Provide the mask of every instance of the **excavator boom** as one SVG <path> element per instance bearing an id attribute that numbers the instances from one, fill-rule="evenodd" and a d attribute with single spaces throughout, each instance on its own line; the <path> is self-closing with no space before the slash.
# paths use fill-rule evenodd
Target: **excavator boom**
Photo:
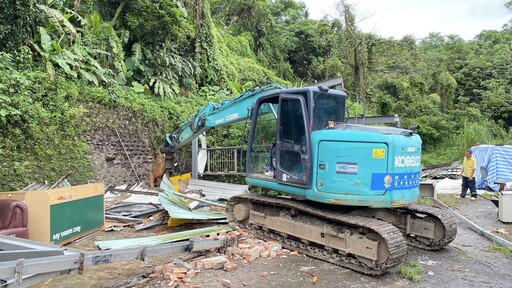
<path id="1" fill-rule="evenodd" d="M 232 99 L 221 101 L 219 104 L 210 102 L 204 107 L 199 110 L 191 117 L 182 123 L 177 130 L 166 135 L 162 152 L 171 152 L 180 147 L 188 143 L 206 131 L 212 128 L 233 124 L 246 120 L 251 117 L 251 110 L 255 101 L 266 93 L 284 88 L 275 84 L 270 84 L 259 88 L 250 89 L 241 94 L 237 97 Z"/>

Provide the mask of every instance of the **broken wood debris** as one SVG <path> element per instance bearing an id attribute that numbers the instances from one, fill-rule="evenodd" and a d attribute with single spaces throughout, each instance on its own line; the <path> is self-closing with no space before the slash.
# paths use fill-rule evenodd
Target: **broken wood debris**
<path id="1" fill-rule="evenodd" d="M 67 174 L 62 177 L 49 187 L 49 189 L 53 189 L 57 187 L 72 174 L 75 172 L 73 171 L 69 171 Z"/>
<path id="2" fill-rule="evenodd" d="M 155 226 L 162 225 L 166 223 L 167 223 L 169 217 L 167 211 L 161 211 L 145 219 L 139 224 L 134 226 L 134 227 L 137 231 L 150 228 Z"/>

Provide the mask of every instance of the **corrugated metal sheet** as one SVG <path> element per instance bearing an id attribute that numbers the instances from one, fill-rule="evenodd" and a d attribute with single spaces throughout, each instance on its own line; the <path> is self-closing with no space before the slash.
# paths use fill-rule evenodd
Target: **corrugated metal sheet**
<path id="1" fill-rule="evenodd" d="M 102 250 L 125 248 L 131 247 L 144 246 L 166 243 L 189 239 L 189 238 L 202 236 L 204 235 L 208 235 L 212 233 L 226 232 L 232 230 L 231 226 L 225 225 L 221 225 L 219 226 L 215 226 L 185 231 L 162 235 L 148 237 L 127 239 L 123 239 L 104 241 L 96 241 L 95 244 L 97 246 Z"/>
<path id="2" fill-rule="evenodd" d="M 34 182 L 22 189 L 21 191 L 40 191 L 47 190 L 50 188 L 51 184 L 44 183 L 40 183 Z M 65 180 L 60 183 L 59 184 L 59 185 L 54 189 L 61 188 L 71 187 L 71 186 L 67 180 Z"/>
<path id="3" fill-rule="evenodd" d="M 221 199 L 228 199 L 233 196 L 246 193 L 249 193 L 249 185 L 245 185 L 225 183 L 194 179 L 189 179 L 189 183 L 186 190 L 202 190 L 203 194 L 205 195 L 205 199 L 215 201 Z"/>
<path id="4" fill-rule="evenodd" d="M 227 217 L 224 212 L 209 211 L 201 210 L 192 210 L 189 205 L 187 201 L 175 190 L 172 184 L 167 177 L 163 177 L 160 187 L 166 192 L 159 194 L 159 198 L 160 202 L 164 208 L 168 211 L 169 215 L 173 218 L 184 219 L 201 220 L 212 219 L 223 219 Z"/>

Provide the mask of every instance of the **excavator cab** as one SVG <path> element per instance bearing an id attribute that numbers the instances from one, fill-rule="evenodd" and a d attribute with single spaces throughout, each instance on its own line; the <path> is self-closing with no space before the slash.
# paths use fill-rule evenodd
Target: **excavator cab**
<path id="1" fill-rule="evenodd" d="M 312 161 L 311 132 L 319 130 L 333 128 L 344 120 L 345 94 L 341 92 L 308 88 L 289 90 L 261 97 L 254 106 L 251 131 L 249 139 L 247 163 L 248 163 L 248 177 L 308 189 L 311 185 L 311 165 Z"/>
<path id="2" fill-rule="evenodd" d="M 410 130 L 391 127 L 383 127 L 345 124 L 345 111 L 347 95 L 343 92 L 320 87 L 306 87 L 295 89 L 285 89 L 271 92 L 258 98 L 253 106 L 251 128 L 248 145 L 246 182 L 251 185 L 305 198 L 317 202 L 347 206 L 364 206 L 376 208 L 402 207 L 414 203 L 419 196 L 421 139 Z"/>

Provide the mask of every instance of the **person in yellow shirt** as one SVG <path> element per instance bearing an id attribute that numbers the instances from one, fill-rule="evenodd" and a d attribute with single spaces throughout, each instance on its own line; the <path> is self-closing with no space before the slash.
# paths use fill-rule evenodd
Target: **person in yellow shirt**
<path id="1" fill-rule="evenodd" d="M 465 151 L 465 156 L 463 160 L 463 167 L 460 173 L 462 177 L 462 186 L 460 197 L 464 199 L 466 196 L 467 190 L 469 189 L 471 193 L 471 200 L 475 200 L 477 197 L 477 193 L 475 185 L 476 161 L 472 156 L 473 150 L 469 149 Z"/>

